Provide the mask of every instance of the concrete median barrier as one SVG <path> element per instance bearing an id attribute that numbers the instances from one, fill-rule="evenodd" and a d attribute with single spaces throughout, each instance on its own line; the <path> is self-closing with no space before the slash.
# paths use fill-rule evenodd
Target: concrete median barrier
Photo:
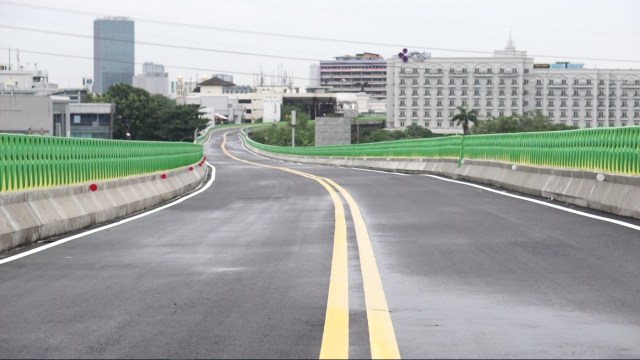
<path id="1" fill-rule="evenodd" d="M 525 166 L 490 161 L 466 160 L 458 167 L 457 159 L 395 158 L 316 157 L 308 156 L 277 154 L 251 147 L 248 142 L 247 144 L 253 151 L 264 156 L 287 161 L 328 166 L 346 167 L 414 174 L 431 174 L 490 185 L 526 194 L 543 197 L 624 216 L 640 219 L 640 177 L 606 174 L 595 172 Z"/>
<path id="2" fill-rule="evenodd" d="M 147 175 L 129 177 L 121 179 L 104 181 L 47 189 L 15 192 L 0 194 L 0 253 L 31 244 L 41 240 L 87 228 L 99 224 L 116 220 L 156 206 L 190 192 L 200 186 L 206 178 L 210 167 L 194 164 L 193 166 Z"/>

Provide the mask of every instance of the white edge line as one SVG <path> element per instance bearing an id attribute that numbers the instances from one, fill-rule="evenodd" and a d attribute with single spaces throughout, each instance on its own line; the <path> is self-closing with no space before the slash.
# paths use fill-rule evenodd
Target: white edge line
<path id="1" fill-rule="evenodd" d="M 435 178 L 441 180 L 455 183 L 478 188 L 501 195 L 527 201 L 552 208 L 582 216 L 615 224 L 640 231 L 640 226 L 618 220 L 612 219 L 567 208 L 558 205 L 547 203 L 542 201 L 508 193 L 504 190 L 496 190 L 483 186 L 466 182 L 450 179 L 435 175 L 425 174 L 420 175 Z M 390 174 L 404 176 L 411 176 L 408 174 L 368 169 L 356 168 L 347 168 L 349 169 L 386 174 Z M 244 149 L 257 156 L 267 159 L 269 158 L 253 152 L 246 147 L 243 142 Z"/>
<path id="2" fill-rule="evenodd" d="M 96 228 L 58 240 L 43 246 L 0 260 L 0 265 L 37 253 L 73 240 L 89 235 L 120 225 L 133 221 L 178 204 L 207 190 L 214 183 L 216 171 L 214 166 L 206 162 L 206 163 L 212 170 L 212 174 L 210 180 L 200 189 L 190 194 L 180 198 L 172 202 L 142 213 L 121 220 L 101 227 Z"/>
<path id="3" fill-rule="evenodd" d="M 504 190 L 497 190 L 471 183 L 450 179 L 435 175 L 425 174 L 420 175 L 434 178 L 444 181 L 456 183 L 481 189 L 501 195 L 510 197 L 531 202 L 563 211 L 586 217 L 611 223 L 640 231 L 640 226 L 618 220 L 608 218 L 576 210 L 534 199 L 509 193 Z"/>

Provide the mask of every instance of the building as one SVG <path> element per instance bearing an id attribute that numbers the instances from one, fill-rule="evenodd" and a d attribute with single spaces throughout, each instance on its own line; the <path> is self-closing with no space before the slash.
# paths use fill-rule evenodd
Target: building
<path id="1" fill-rule="evenodd" d="M 131 85 L 134 75 L 135 47 L 134 22 L 126 18 L 120 17 L 108 17 L 106 18 L 98 19 L 94 21 L 94 67 L 93 92 L 98 93 L 102 93 L 106 92 L 109 86 L 119 83 L 123 83 Z"/>
<path id="2" fill-rule="evenodd" d="M 22 95 L 5 95 L 0 97 L 0 133 L 31 134 L 68 137 L 70 136 L 69 98 L 62 96 L 44 96 Z"/>
<path id="3" fill-rule="evenodd" d="M 387 78 L 386 62 L 380 55 L 367 52 L 353 56 L 349 55 L 337 57 L 331 61 L 320 61 L 319 72 L 319 81 L 321 86 L 329 86 L 333 88 L 332 92 L 365 92 L 375 99 L 385 99 Z M 314 74 L 317 65 L 312 65 L 310 70 L 312 82 L 311 86 L 316 86 L 318 76 Z"/>
<path id="4" fill-rule="evenodd" d="M 88 138 L 111 139 L 113 132 L 113 119 L 115 111 L 115 104 L 107 103 L 69 103 L 70 125 L 70 137 Z"/>
<path id="5" fill-rule="evenodd" d="M 477 110 L 481 119 L 519 114 L 530 111 L 539 111 L 553 122 L 585 128 L 595 127 L 640 125 L 640 69 L 589 69 L 580 64 L 561 62 L 553 64 L 538 64 L 524 51 L 517 51 L 513 41 L 509 40 L 506 49 L 494 51 L 493 57 L 433 58 L 424 53 L 408 52 L 406 63 L 401 57 L 393 57 L 387 61 L 387 128 L 403 128 L 412 124 L 425 126 L 438 133 L 462 133 L 462 128 L 449 120 L 456 114 L 456 107 L 463 106 Z"/>
<path id="6" fill-rule="evenodd" d="M 153 95 L 157 94 L 169 97 L 169 87 L 168 74 L 165 70 L 163 65 L 155 64 L 152 62 L 145 62 L 143 65 L 143 73 L 134 77 L 133 80 L 133 86 L 144 89 Z"/>

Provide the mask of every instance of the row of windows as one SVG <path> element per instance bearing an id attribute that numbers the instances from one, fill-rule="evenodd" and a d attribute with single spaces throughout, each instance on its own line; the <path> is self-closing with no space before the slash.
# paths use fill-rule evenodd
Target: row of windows
<path id="1" fill-rule="evenodd" d="M 418 82 L 418 79 L 412 79 L 411 85 L 423 85 Z M 456 79 L 449 79 L 448 85 L 456 85 Z M 468 85 L 469 83 L 467 79 L 461 79 L 460 84 L 463 85 Z M 435 83 L 437 85 L 444 85 L 444 84 L 442 79 L 437 79 Z M 424 85 L 431 85 L 431 79 L 424 79 Z M 505 79 L 499 79 L 498 85 L 506 85 Z M 511 79 L 511 85 L 518 85 L 518 79 Z M 485 83 L 488 85 L 493 85 L 493 79 L 487 79 Z M 480 79 L 474 79 L 474 85 L 481 85 Z M 405 79 L 400 79 L 399 85 L 406 85 Z M 528 80 L 524 80 L 524 85 L 528 85 Z"/>
<path id="2" fill-rule="evenodd" d="M 442 107 L 444 103 L 443 99 L 438 99 L 433 103 L 438 107 Z M 542 108 L 542 100 L 535 100 L 535 108 Z M 628 107 L 629 103 L 625 101 L 621 101 L 618 105 L 623 108 Z M 424 107 L 431 107 L 432 104 L 431 100 L 424 100 Z M 473 100 L 473 106 L 476 107 L 481 106 L 480 100 Z M 567 107 L 568 101 L 562 101 L 558 103 L 560 107 Z M 576 108 L 580 107 L 580 101 L 573 101 L 572 107 Z M 518 107 L 518 101 L 516 100 L 511 100 L 511 107 Z M 584 102 L 584 107 L 592 107 L 592 102 L 588 100 Z M 553 107 L 557 104 L 551 99 L 548 103 L 548 107 Z M 502 107 L 505 106 L 505 100 L 499 100 L 497 105 Z M 461 101 L 462 106 L 466 106 L 469 102 L 466 98 Z M 449 106 L 456 106 L 454 99 L 448 101 Z M 638 108 L 640 107 L 640 101 L 635 101 L 633 107 Z M 492 100 L 486 100 L 486 106 L 493 106 Z M 412 104 L 413 107 L 418 106 L 418 101 L 413 99 Z M 406 106 L 405 100 L 400 100 L 399 106 Z M 616 107 L 616 103 L 610 101 L 609 108 Z M 598 107 L 604 107 L 604 102 L 598 102 Z M 523 101 L 523 106 L 528 106 L 528 101 Z"/>
<path id="3" fill-rule="evenodd" d="M 621 84 L 623 85 L 631 85 L 631 84 L 635 85 L 640 86 L 640 80 L 622 80 Z M 556 85 L 558 84 L 563 85 L 567 85 L 567 79 L 561 79 L 559 83 L 555 83 L 555 79 L 549 79 L 548 82 L 549 85 Z M 578 80 L 579 79 L 574 79 L 573 84 L 576 85 L 592 85 L 592 80 L 588 79 L 583 83 Z M 543 79 L 536 79 L 536 85 L 543 85 Z M 599 86 L 605 86 L 605 80 L 599 80 L 598 83 Z M 616 86 L 616 81 L 609 80 L 609 86 Z"/>
<path id="4" fill-rule="evenodd" d="M 620 116 L 623 120 L 629 118 L 627 111 L 622 111 Z M 579 111 L 575 111 L 571 114 L 573 118 L 578 118 L 582 116 Z M 561 111 L 559 117 L 566 120 L 568 112 L 564 111 Z M 592 114 L 590 111 L 586 111 L 583 116 L 586 118 L 592 118 Z M 424 117 L 431 117 L 431 110 L 424 110 Z M 605 118 L 605 112 L 598 112 L 597 118 L 601 119 Z M 436 117 L 442 117 L 444 112 L 440 110 L 435 111 Z M 556 113 L 553 111 L 548 111 L 548 118 L 554 118 Z M 640 111 L 636 111 L 634 114 L 634 119 L 640 119 Z M 609 118 L 617 118 L 616 114 L 612 111 L 613 112 L 609 112 Z M 413 109 L 412 113 L 412 117 L 418 117 L 418 111 Z M 406 116 L 404 110 L 399 111 L 399 116 L 402 118 Z M 492 111 L 487 109 L 486 113 L 486 117 L 491 117 Z M 498 116 L 504 116 L 504 110 L 498 111 Z M 512 114 L 518 113 L 517 109 L 514 108 L 510 110 Z M 455 114 L 455 109 L 450 109 L 448 113 Z M 466 106 L 463 103 L 462 106 Z M 480 116 L 483 114 L 479 114 Z"/>
<path id="5" fill-rule="evenodd" d="M 454 68 L 449 68 L 449 73 L 452 74 L 460 73 L 464 74 L 468 73 L 467 68 L 456 69 Z M 513 68 L 509 70 L 502 68 L 498 72 L 502 74 L 506 73 L 510 73 L 514 74 L 518 73 L 518 68 Z M 492 68 L 481 69 L 479 68 L 474 68 L 474 73 L 478 74 L 482 72 L 487 73 L 493 73 Z M 432 72 L 431 70 L 435 70 L 435 73 L 440 74 L 444 73 L 442 68 L 431 69 L 429 68 L 425 68 L 424 73 L 428 74 Z M 416 74 L 420 73 L 418 68 L 413 68 L 411 73 Z M 405 68 L 400 68 L 400 74 L 407 74 Z M 529 73 L 528 69 L 525 69 L 525 73 Z"/>
<path id="6" fill-rule="evenodd" d="M 567 90 L 562 90 L 558 92 L 550 89 L 547 93 L 548 96 L 556 96 L 565 97 L 569 96 Z M 593 96 L 591 90 L 587 90 L 583 92 L 575 89 L 571 96 Z M 487 96 L 493 96 L 493 89 L 488 89 L 483 93 Z M 505 96 L 506 92 L 505 89 L 498 89 L 498 96 Z M 412 96 L 419 96 L 419 90 L 414 88 L 411 92 Z M 623 91 L 619 97 L 624 98 L 629 97 L 629 92 Z M 431 89 L 424 89 L 424 96 L 431 96 Z M 473 92 L 474 96 L 481 96 L 481 90 L 475 89 Z M 405 89 L 400 89 L 399 96 L 406 96 L 407 92 Z M 436 92 L 437 96 L 442 96 L 444 92 L 442 89 L 437 89 Z M 511 89 L 511 96 L 518 95 L 518 89 Z M 604 91 L 599 91 L 597 96 L 602 97 L 607 96 Z M 457 89 L 449 89 L 449 95 L 455 95 Z M 540 90 L 536 90 L 535 96 L 543 96 L 543 92 Z M 610 91 L 608 95 L 609 97 L 616 96 L 616 91 Z M 640 91 L 635 91 L 633 94 L 634 97 L 640 97 Z M 468 93 L 466 89 L 462 89 L 460 93 L 464 96 Z M 529 95 L 529 91 L 524 89 L 523 95 Z"/>
<path id="7" fill-rule="evenodd" d="M 443 121 L 430 121 L 430 128 L 443 128 Z M 577 120 L 572 120 L 571 123 L 573 126 L 578 127 L 581 121 Z M 623 120 L 620 124 L 624 127 L 629 126 L 631 122 Z M 589 128 L 593 127 L 593 123 L 587 120 L 585 123 L 585 127 Z M 448 121 L 449 128 L 453 128 L 460 127 L 455 125 L 453 121 Z M 598 121 L 597 124 L 598 127 L 605 127 L 606 122 L 602 121 Z M 614 127 L 616 126 L 615 122 L 610 121 L 608 124 L 609 127 Z M 633 126 L 640 126 L 640 121 L 633 121 Z M 400 121 L 400 126 L 405 127 L 406 121 Z M 418 125 L 418 120 L 414 119 L 412 122 L 413 124 Z M 561 121 L 560 123 L 567 125 L 567 121 Z M 503 117 L 504 115 L 498 115 Z M 448 124 L 445 121 L 444 124 Z"/>

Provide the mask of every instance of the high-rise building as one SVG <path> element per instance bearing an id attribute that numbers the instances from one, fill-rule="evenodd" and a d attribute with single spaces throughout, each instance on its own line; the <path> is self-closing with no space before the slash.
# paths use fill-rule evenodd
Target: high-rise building
<path id="1" fill-rule="evenodd" d="M 406 59 L 395 57 L 387 61 L 387 128 L 403 128 L 412 124 L 425 126 L 438 133 L 462 133 L 462 128 L 451 121 L 459 106 L 475 109 L 480 119 L 513 115 L 538 111 L 549 118 L 552 123 L 569 125 L 584 128 L 640 125 L 640 69 L 589 69 L 580 64 L 561 62 L 550 64 L 538 63 L 524 51 L 517 51 L 513 41 L 509 40 L 507 47 L 503 50 L 496 50 L 493 57 L 472 57 L 432 58 L 424 53 L 410 52 L 405 55 Z"/>
<path id="2" fill-rule="evenodd" d="M 375 99 L 385 99 L 386 95 L 386 62 L 380 55 L 367 52 L 353 56 L 349 55 L 337 57 L 332 61 L 320 61 L 319 80 L 321 86 L 329 86 L 333 88 L 332 92 L 365 92 Z M 315 75 L 311 75 L 312 83 Z M 315 71 L 313 67 L 309 71 Z"/>
<path id="3" fill-rule="evenodd" d="M 94 20 L 94 74 L 93 91 L 97 93 L 102 93 L 106 92 L 109 86 L 119 83 L 125 83 L 131 85 L 134 74 L 134 53 L 135 44 L 134 29 L 134 21 L 121 17 L 109 17 Z"/>
<path id="4" fill-rule="evenodd" d="M 169 88 L 168 73 L 164 71 L 164 66 L 160 64 L 156 64 L 152 62 L 145 62 L 143 65 L 143 74 L 137 75 L 133 78 L 133 86 L 144 89 L 151 94 L 159 94 L 165 96 L 169 96 Z"/>

